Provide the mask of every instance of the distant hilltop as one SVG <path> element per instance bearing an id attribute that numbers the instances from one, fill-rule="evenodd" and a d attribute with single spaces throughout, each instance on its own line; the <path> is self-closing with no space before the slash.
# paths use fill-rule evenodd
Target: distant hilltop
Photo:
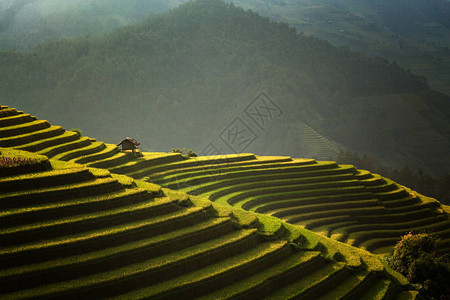
<path id="1" fill-rule="evenodd" d="M 221 141 L 220 134 L 230 126 L 245 125 L 257 139 L 238 149 L 226 144 L 221 145 L 223 153 L 250 152 L 266 155 L 285 155 L 293 157 L 313 157 L 320 160 L 335 160 L 340 148 L 376 158 L 384 166 L 398 169 L 406 165 L 439 176 L 450 170 L 449 142 L 450 98 L 430 89 L 425 79 L 384 60 L 374 59 L 299 33 L 287 24 L 274 22 L 251 11 L 220 1 L 194 1 L 136 24 L 120 28 L 102 35 L 59 40 L 41 44 L 31 54 L 12 51 L 0 52 L 1 65 L 0 74 L 1 103 L 26 110 L 67 128 L 83 125 L 83 132 L 112 143 L 135 132 L 133 137 L 153 149 L 171 149 L 175 144 L 199 151 L 215 140 Z M 278 107 L 277 113 L 262 126 L 249 117 L 251 106 L 262 90 Z"/>

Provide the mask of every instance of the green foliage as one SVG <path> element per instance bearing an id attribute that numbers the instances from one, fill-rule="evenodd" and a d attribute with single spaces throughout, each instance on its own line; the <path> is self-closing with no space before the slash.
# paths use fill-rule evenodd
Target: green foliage
<path id="1" fill-rule="evenodd" d="M 69 1 L 47 0 L 39 1 L 14 1 L 3 8 L 0 2 L 0 49 L 12 49 L 27 50 L 39 44 L 58 38 L 84 36 L 90 34 L 99 34 L 121 26 L 134 23 L 138 20 L 146 17 L 150 14 L 160 13 L 180 3 L 180 1 L 154 0 L 150 1 L 140 0 L 132 0 L 128 1 L 116 0 L 103 1 L 93 0 L 73 0 Z"/>
<path id="2" fill-rule="evenodd" d="M 187 153 L 187 156 L 190 157 L 197 157 L 198 156 L 197 153 L 196 154 L 193 150 L 189 149 Z"/>
<path id="3" fill-rule="evenodd" d="M 184 148 L 181 150 L 178 148 L 172 148 L 172 152 L 174 153 L 178 153 L 183 154 L 185 151 L 186 153 L 185 156 L 190 157 L 198 157 L 197 153 L 196 153 L 191 149 L 190 149 L 186 152 L 186 148 Z"/>
<path id="4" fill-rule="evenodd" d="M 71 130 L 72 132 L 76 132 L 79 138 L 80 137 L 82 136 L 82 130 L 78 128 L 72 128 Z"/>
<path id="5" fill-rule="evenodd" d="M 133 178 L 129 177 L 125 175 L 113 174 L 111 174 L 112 177 L 118 180 L 118 182 L 124 186 L 129 188 L 132 187 L 136 186 L 136 185 Z"/>
<path id="6" fill-rule="evenodd" d="M 391 267 L 405 276 L 412 283 L 418 284 L 423 293 L 436 299 L 448 299 L 450 296 L 450 284 L 448 280 L 450 278 L 449 263 L 437 255 L 436 250 L 436 240 L 431 236 L 427 234 L 416 234 L 408 233 L 395 245 L 393 254 L 388 258 L 388 262 Z"/>

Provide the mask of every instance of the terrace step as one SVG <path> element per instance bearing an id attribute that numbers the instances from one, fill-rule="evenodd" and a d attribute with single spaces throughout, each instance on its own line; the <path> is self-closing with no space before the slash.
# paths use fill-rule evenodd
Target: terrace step
<path id="1" fill-rule="evenodd" d="M 332 216 L 321 218 L 313 219 L 301 220 L 297 220 L 294 222 L 296 223 L 292 222 L 294 224 L 300 225 L 307 229 L 312 230 L 318 227 L 324 226 L 327 225 L 339 223 L 352 221 L 354 219 L 349 215 L 340 215 L 336 216 Z"/>
<path id="2" fill-rule="evenodd" d="M 190 299 L 195 298 L 219 289 L 227 285 L 251 276 L 276 264 L 290 256 L 293 250 L 283 242 L 267 242 L 258 245 L 242 253 L 210 265 L 198 270 L 167 281 L 155 286 L 152 286 L 121 295 L 118 297 L 129 298 L 139 298 L 143 296 L 153 299 L 178 299 L 176 298 Z"/>
<path id="3" fill-rule="evenodd" d="M 415 220 L 416 221 L 399 222 L 395 223 L 375 224 L 358 224 L 340 227 L 339 230 L 344 231 L 348 233 L 363 231 L 376 230 L 386 230 L 405 229 L 405 230 L 418 227 L 430 225 L 444 221 L 448 220 L 444 216 L 435 216 L 427 218 Z"/>
<path id="4" fill-rule="evenodd" d="M 98 212 L 94 212 L 87 214 L 79 214 L 49 221 L 44 221 L 13 227 L 4 228 L 0 229 L 0 234 L 2 237 L 2 242 L 3 246 L 7 246 L 16 244 L 25 241 L 29 242 L 58 237 L 60 236 L 78 234 L 106 226 L 111 226 L 147 219 L 176 211 L 178 208 L 171 202 L 161 204 L 157 202 L 145 202 L 133 204 L 108 210 L 102 210 Z"/>
<path id="5" fill-rule="evenodd" d="M 354 180 L 353 174 L 337 174 L 333 176 L 320 176 L 321 174 L 317 174 L 318 176 L 310 177 L 309 175 L 304 177 L 305 173 L 301 174 L 295 173 L 281 173 L 259 175 L 253 174 L 245 174 L 232 179 L 224 179 L 230 174 L 225 174 L 213 177 L 212 179 L 207 179 L 206 184 L 198 185 L 199 183 L 195 180 L 189 181 L 190 185 L 197 185 L 189 190 L 188 193 L 196 195 L 222 188 L 234 186 L 239 187 L 246 187 L 257 186 L 261 184 L 261 182 L 270 181 L 270 186 L 276 186 L 287 183 L 300 185 L 303 184 L 310 184 L 329 182 Z M 302 176 L 296 176 L 298 175 L 304 175 Z M 170 188 L 170 183 L 168 187 Z"/>
<path id="6" fill-rule="evenodd" d="M 397 187 L 396 189 L 389 191 L 377 193 L 374 193 L 375 197 L 379 199 L 384 202 L 387 201 L 398 200 L 398 199 L 407 197 L 409 194 L 405 189 L 401 187 Z"/>
<path id="7" fill-rule="evenodd" d="M 386 210 L 380 207 L 365 207 L 363 208 L 351 208 L 340 210 L 335 210 L 333 209 L 321 211 L 298 214 L 294 214 L 284 217 L 289 223 L 297 223 L 300 221 L 313 220 L 333 217 L 337 217 L 341 215 L 347 215 L 353 217 L 351 218 L 356 218 L 356 216 L 361 219 L 367 216 L 371 216 L 376 213 L 380 213 Z"/>
<path id="8" fill-rule="evenodd" d="M 445 240 L 449 238 L 450 238 L 450 222 L 447 222 L 447 226 L 444 227 L 446 228 L 434 228 L 434 231 L 431 232 L 431 236 L 432 235 L 439 239 Z"/>
<path id="9" fill-rule="evenodd" d="M 237 163 L 242 162 L 256 161 L 256 158 L 254 154 L 231 154 L 229 155 L 208 156 L 202 157 L 188 158 L 184 160 L 168 163 L 161 165 L 153 166 L 142 169 L 132 173 L 129 175 L 137 178 L 151 174 L 158 173 L 160 174 L 168 171 L 171 172 L 179 170 L 190 170 L 209 166 L 214 165 L 224 165 Z"/>
<path id="10" fill-rule="evenodd" d="M 412 221 L 429 217 L 436 216 L 436 213 L 432 210 L 428 208 L 422 208 L 422 209 L 410 212 L 398 213 L 391 213 L 387 210 L 382 214 L 372 215 L 374 214 L 369 215 L 365 215 L 360 217 L 356 215 L 354 216 L 356 220 L 360 220 L 364 223 L 369 224 L 377 223 L 378 224 L 394 223 Z"/>
<path id="11" fill-rule="evenodd" d="M 343 221 L 345 222 L 340 222 L 317 227 L 313 230 L 316 232 L 321 233 L 321 234 L 339 241 L 342 241 L 342 232 L 338 232 L 340 228 L 352 225 L 354 225 L 359 224 L 355 221 Z M 338 231 L 336 232 L 333 234 L 334 231 Z"/>
<path id="12" fill-rule="evenodd" d="M 0 147 L 13 147 L 38 141 L 45 139 L 51 138 L 56 136 L 61 135 L 65 132 L 63 128 L 59 126 L 51 126 L 42 130 L 38 130 L 31 133 L 22 134 L 9 137 L 5 138 L 0 138 Z"/>
<path id="13" fill-rule="evenodd" d="M 37 120 L 35 121 L 29 122 L 17 125 L 12 126 L 0 127 L 0 138 L 12 137 L 17 135 L 21 135 L 37 131 L 51 127 L 50 126 L 50 125 L 47 121 L 43 120 Z"/>
<path id="14" fill-rule="evenodd" d="M 172 168 L 172 164 L 169 164 L 156 167 L 152 173 L 156 177 L 171 175 L 170 173 L 182 173 L 190 169 L 194 171 L 201 171 L 209 169 L 222 169 L 228 167 L 234 168 L 235 167 L 256 166 L 260 166 L 262 167 L 267 166 L 271 167 L 282 164 L 293 165 L 313 164 L 316 163 L 314 159 L 293 159 L 290 157 L 283 157 L 261 156 L 254 156 L 255 159 L 245 160 L 246 161 L 233 162 L 232 164 L 226 163 L 213 163 L 206 165 L 199 165 L 198 167 L 180 168 Z"/>
<path id="15" fill-rule="evenodd" d="M 400 239 L 400 237 L 393 237 L 387 238 L 381 238 L 371 239 L 360 244 L 358 248 L 364 249 L 370 252 L 375 252 L 376 250 L 377 249 L 387 247 L 393 247 Z"/>
<path id="16" fill-rule="evenodd" d="M 367 289 L 374 285 L 377 280 L 376 279 L 375 275 L 366 270 L 364 270 L 352 275 L 343 282 L 336 286 L 325 295 L 319 298 L 323 300 L 326 299 L 360 299 Z"/>
<path id="17" fill-rule="evenodd" d="M 438 250 L 440 254 L 444 254 L 449 253 L 450 249 L 450 237 L 448 238 L 440 239 L 437 241 L 438 249 Z"/>
<path id="18" fill-rule="evenodd" d="M 62 153 L 60 153 L 54 156 L 52 156 L 53 159 L 67 161 L 83 156 L 99 152 L 105 149 L 106 145 L 102 142 L 93 142 L 89 140 L 89 144 L 83 147 L 76 147 L 69 151 L 66 151 Z"/>
<path id="19" fill-rule="evenodd" d="M 386 201 L 382 201 L 383 206 L 390 209 L 392 208 L 403 207 L 416 204 L 421 202 L 420 198 L 415 195 L 411 194 L 408 194 L 406 197 L 398 198 L 394 200 Z"/>
<path id="20" fill-rule="evenodd" d="M 379 280 L 374 284 L 368 288 L 364 294 L 359 297 L 362 299 L 369 299 L 378 300 L 389 299 L 389 292 L 392 287 L 393 284 L 391 280 L 387 279 L 381 279 L 383 280 Z"/>
<path id="21" fill-rule="evenodd" d="M 119 174 L 126 174 L 134 172 L 142 168 L 146 168 L 172 162 L 184 160 L 185 159 L 181 154 L 175 153 L 168 153 L 170 154 L 163 155 L 150 159 L 138 159 L 131 161 L 127 164 L 112 168 L 109 168 L 111 172 Z"/>
<path id="22" fill-rule="evenodd" d="M 372 178 L 376 174 L 373 174 L 370 172 L 366 170 L 358 169 L 358 171 L 355 175 L 358 180 L 364 180 Z"/>
<path id="23" fill-rule="evenodd" d="M 149 193 L 145 190 L 135 188 L 133 189 L 122 190 L 97 196 L 77 198 L 69 200 L 50 203 L 38 204 L 29 207 L 3 210 L 0 213 L 0 227 L 13 226 L 37 222 L 43 220 L 49 220 L 61 218 L 79 213 L 81 211 L 85 213 L 110 209 L 151 199 Z"/>
<path id="24" fill-rule="evenodd" d="M 226 236 L 230 238 L 235 229 L 229 218 L 211 218 L 203 222 L 199 223 L 164 234 L 149 237 L 133 242 L 128 242 L 124 244 L 87 253 L 30 265 L 26 265 L 3 270 L 0 271 L 0 278 L 5 284 L 1 292 L 9 292 L 33 288 L 42 285 L 77 279 L 84 276 L 94 275 L 101 272 L 105 272 L 129 265 L 145 261 L 160 256 L 166 256 L 171 253 L 177 252 L 181 255 L 183 249 L 190 247 Z"/>
<path id="25" fill-rule="evenodd" d="M 334 211 L 345 209 L 377 207 L 381 209 L 385 209 L 380 206 L 378 200 L 373 199 L 371 200 L 355 201 L 332 203 L 321 203 L 309 205 L 304 205 L 300 202 L 296 206 L 275 210 L 270 211 L 270 215 L 275 216 L 280 218 L 296 214 L 301 214 L 332 210 L 336 210 Z"/>
<path id="26" fill-rule="evenodd" d="M 192 208 L 182 209 L 171 213 L 145 220 L 141 220 L 116 226 L 106 227 L 80 234 L 68 235 L 62 237 L 9 247 L 4 247 L 0 248 L 0 265 L 3 268 L 17 266 L 42 262 L 90 252 L 98 250 L 121 245 L 125 243 L 141 240 L 152 236 L 166 233 L 195 224 L 199 223 L 209 218 L 204 212 L 202 208 L 194 207 Z"/>
<path id="27" fill-rule="evenodd" d="M 46 148 L 54 147 L 54 146 L 63 144 L 75 141 L 75 140 L 79 139 L 78 135 L 74 132 L 68 131 L 66 131 L 61 134 L 56 136 L 44 139 L 42 139 L 26 144 L 14 147 L 17 149 L 33 152 L 37 152 L 41 151 Z"/>
<path id="28" fill-rule="evenodd" d="M 173 173 L 180 174 L 191 171 L 200 170 L 213 170 L 218 169 L 224 167 L 230 166 L 230 163 L 218 163 L 218 162 L 205 165 L 206 164 L 199 164 L 196 166 L 186 166 L 183 160 L 179 162 L 171 163 L 153 167 L 146 168 L 138 171 L 134 173 L 129 174 L 135 178 L 138 178 L 142 176 L 150 176 L 153 178 L 164 178 L 165 176 L 169 176 Z M 233 162 L 231 165 L 235 167 L 240 166 L 253 166 L 273 164 L 277 163 L 292 162 L 293 160 L 289 157 L 257 157 L 256 159 Z"/>
<path id="29" fill-rule="evenodd" d="M 374 239 L 381 238 L 400 237 L 412 231 L 415 232 L 431 232 L 434 234 L 438 234 L 443 231 L 450 230 L 450 222 L 444 221 L 420 227 L 411 227 L 406 229 L 401 229 L 393 230 L 395 229 L 387 230 L 389 229 L 380 230 L 379 228 L 372 230 L 354 232 L 349 235 L 349 240 L 353 242 L 350 243 L 357 246 L 369 240 Z"/>
<path id="30" fill-rule="evenodd" d="M 86 169 L 79 168 L 81 169 L 73 169 L 53 170 L 36 173 L 34 173 L 18 176 L 11 176 L 6 178 L 0 179 L 0 188 L 3 194 L 4 193 L 16 192 L 34 189 L 46 188 L 70 184 L 78 183 L 95 179 L 95 176 Z"/>
<path id="31" fill-rule="evenodd" d="M 167 185 L 173 184 L 174 181 L 181 182 L 189 181 L 197 185 L 208 182 L 205 178 L 213 177 L 221 180 L 241 178 L 245 178 L 250 179 L 254 176 L 266 176 L 282 174 L 295 174 L 290 177 L 310 177 L 323 175 L 327 175 L 328 171 L 339 174 L 345 172 L 344 169 L 332 168 L 326 170 L 322 170 L 306 172 L 301 169 L 314 164 L 304 162 L 300 163 L 296 162 L 291 162 L 272 164 L 255 164 L 259 161 L 255 160 L 243 166 L 240 164 L 227 164 L 226 168 L 219 168 L 215 169 L 205 168 L 200 168 L 192 170 L 187 169 L 179 172 L 161 177 L 152 177 L 156 180 Z"/>
<path id="32" fill-rule="evenodd" d="M 343 281 L 350 276 L 350 271 L 346 269 L 344 263 L 329 263 L 320 268 L 318 268 L 311 273 L 302 277 L 297 281 L 282 288 L 276 291 L 276 293 L 272 295 L 268 295 L 267 299 L 316 299 L 327 292 L 337 284 Z"/>
<path id="33" fill-rule="evenodd" d="M 415 221 L 415 222 L 410 221 L 410 222 L 397 223 L 393 224 L 389 223 L 385 224 L 369 224 L 359 223 L 359 224 L 354 221 L 350 224 L 331 229 L 332 234 L 344 234 L 347 238 L 349 234 L 354 233 L 365 231 L 378 230 L 410 230 L 422 226 L 426 226 L 438 223 L 442 221 L 446 221 L 445 216 L 436 216 L 438 217 L 433 217 Z M 340 239 L 338 240 L 342 241 L 345 239 Z"/>
<path id="34" fill-rule="evenodd" d="M 96 273 L 65 282 L 47 285 L 44 289 L 40 288 L 17 292 L 17 294 L 11 294 L 12 297 L 25 295 L 41 296 L 50 295 L 58 297 L 75 297 L 79 298 L 94 297 L 108 297 L 116 295 L 120 293 L 132 291 L 145 286 L 159 287 L 164 286 L 164 283 L 155 286 L 155 284 L 163 281 L 167 282 L 173 280 L 177 281 L 178 279 L 183 277 L 187 270 L 192 270 L 194 265 L 196 269 L 203 271 L 204 267 L 229 259 L 234 259 L 240 255 L 243 246 L 248 247 L 245 253 L 250 252 L 255 248 L 263 252 L 261 255 L 276 251 L 266 243 L 258 245 L 257 236 L 254 230 L 240 230 L 203 243 L 192 246 L 163 256 L 155 257 L 135 263 L 117 267 L 109 271 Z M 120 285 L 113 284 L 120 280 Z M 252 239 L 256 242 L 251 242 L 247 239 Z M 195 280 L 199 279 L 198 275 Z"/>
<path id="35" fill-rule="evenodd" d="M 82 196 L 88 196 L 99 195 L 115 191 L 122 190 L 123 186 L 115 179 L 111 178 L 99 178 L 94 180 L 70 185 L 63 185 L 55 187 L 41 189 L 24 192 L 19 192 L 7 193 L 0 195 L 0 209 L 25 207 L 38 204 L 71 199 L 78 198 Z"/>
<path id="36" fill-rule="evenodd" d="M 423 209 L 429 209 L 434 211 L 435 210 L 439 208 L 441 204 L 440 203 L 436 201 L 436 202 L 425 203 L 421 202 L 413 204 L 411 204 L 407 206 L 390 208 L 387 211 L 390 213 L 394 214 L 411 212 Z"/>
<path id="37" fill-rule="evenodd" d="M 302 276 L 306 275 L 321 267 L 327 263 L 326 259 L 322 256 L 320 252 L 310 251 L 295 254 L 274 266 L 228 286 L 219 290 L 201 297 L 199 300 L 214 299 L 259 299 L 263 298 L 269 293 L 297 280 Z"/>
<path id="38" fill-rule="evenodd" d="M 247 210 L 253 210 L 260 213 L 266 213 L 274 210 L 286 208 L 296 205 L 301 203 L 305 205 L 311 205 L 321 203 L 333 203 L 343 201 L 354 201 L 371 200 L 373 195 L 367 192 L 359 193 L 354 193 L 322 196 L 298 198 L 297 199 L 296 194 L 290 193 L 281 193 L 278 195 L 260 196 L 252 200 L 247 201 L 242 207 Z"/>
<path id="39" fill-rule="evenodd" d="M 29 122 L 36 120 L 36 118 L 28 114 L 25 114 L 21 113 L 23 114 L 11 115 L 13 116 L 4 117 L 0 118 L 0 127 L 4 127 L 13 126 Z"/>
<path id="40" fill-rule="evenodd" d="M 103 150 L 99 152 L 87 155 L 73 159 L 72 161 L 76 163 L 83 164 L 89 163 L 101 160 L 112 157 L 120 152 L 119 148 L 115 145 L 107 145 L 106 143 L 106 148 Z"/>
<path id="41" fill-rule="evenodd" d="M 16 115 L 20 114 L 24 114 L 23 113 L 22 111 L 18 111 L 14 108 L 10 108 L 6 107 L 0 110 L 0 118 L 5 118 Z"/>
<path id="42" fill-rule="evenodd" d="M 376 194 L 390 192 L 394 191 L 398 189 L 398 185 L 393 182 L 390 182 L 379 185 L 366 185 L 364 181 L 360 181 L 362 184 L 366 186 L 368 190 L 374 194 Z"/>
<path id="43" fill-rule="evenodd" d="M 365 191 L 365 187 L 360 186 L 357 180 L 345 180 L 347 181 L 328 182 L 309 184 L 291 184 L 288 182 L 280 182 L 279 185 L 273 185 L 269 187 L 263 187 L 255 185 L 241 186 L 234 186 L 230 188 L 226 188 L 220 189 L 210 194 L 209 198 L 213 201 L 219 200 L 218 198 L 227 196 L 226 202 L 231 205 L 233 205 L 246 199 L 253 196 L 272 194 L 280 193 L 297 192 L 305 196 L 334 195 L 348 193 L 349 190 L 363 192 Z M 230 195 L 231 193 L 235 194 Z"/>
<path id="44" fill-rule="evenodd" d="M 84 147 L 90 145 L 91 143 L 90 139 L 88 137 L 84 137 L 78 138 L 78 136 L 74 133 L 76 137 L 75 139 L 71 139 L 68 141 L 64 143 L 59 143 L 55 145 L 48 147 L 45 148 L 37 152 L 38 154 L 45 155 L 50 158 L 52 158 L 58 155 L 59 154 L 75 149 Z"/>
<path id="45" fill-rule="evenodd" d="M 318 163 L 314 160 L 296 160 L 279 163 L 262 164 L 257 161 L 251 161 L 246 164 L 241 163 L 227 164 L 224 166 L 220 165 L 216 165 L 187 169 L 179 170 L 169 174 L 162 174 L 162 176 L 154 175 L 151 177 L 157 182 L 165 183 L 170 181 L 188 179 L 196 177 L 209 176 L 216 174 L 239 173 L 239 175 L 244 174 L 239 172 L 249 172 L 248 175 L 255 173 L 253 172 L 266 174 L 272 172 L 289 172 L 308 171 L 312 172 L 314 170 L 318 171 L 324 169 L 330 169 L 337 168 L 337 164 L 333 162 L 324 162 Z"/>
<path id="46" fill-rule="evenodd" d="M 382 177 L 378 175 L 368 173 L 371 175 L 369 178 L 361 178 L 361 176 L 356 176 L 357 179 L 364 185 L 368 187 L 373 187 L 385 185 L 387 183 L 385 179 Z"/>
<path id="47" fill-rule="evenodd" d="M 111 157 L 100 159 L 102 160 L 91 162 L 86 164 L 87 167 L 93 167 L 98 168 L 111 169 L 127 163 L 136 158 L 130 153 L 122 152 Z"/>

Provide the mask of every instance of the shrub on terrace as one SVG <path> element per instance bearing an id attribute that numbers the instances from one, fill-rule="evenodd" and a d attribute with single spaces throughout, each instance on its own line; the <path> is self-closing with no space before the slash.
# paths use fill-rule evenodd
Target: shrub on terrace
<path id="1" fill-rule="evenodd" d="M 450 299 L 450 283 L 447 278 L 450 278 L 449 263 L 446 258 L 437 256 L 436 247 L 436 239 L 428 234 L 417 234 L 407 233 L 394 247 L 394 251 L 391 257 L 388 257 L 388 262 L 390 266 L 405 276 L 411 283 L 416 284 L 423 294 L 433 299 Z"/>
<path id="2" fill-rule="evenodd" d="M 80 137 L 82 136 L 82 130 L 78 128 L 72 128 L 71 130 L 72 132 L 76 132 L 79 138 Z"/>
<path id="3" fill-rule="evenodd" d="M 187 156 L 190 157 L 197 157 L 198 156 L 193 150 L 189 149 L 187 153 Z"/>
<path id="4" fill-rule="evenodd" d="M 185 156 L 190 157 L 197 157 L 198 155 L 191 149 L 189 149 L 186 154 Z M 172 148 L 172 152 L 174 153 L 178 153 L 183 154 L 183 152 L 186 152 L 186 148 L 183 148 L 183 150 L 181 150 L 178 148 Z"/>
<path id="5" fill-rule="evenodd" d="M 172 148 L 172 152 L 174 153 L 178 153 L 182 154 L 182 150 L 181 150 L 178 148 Z"/>

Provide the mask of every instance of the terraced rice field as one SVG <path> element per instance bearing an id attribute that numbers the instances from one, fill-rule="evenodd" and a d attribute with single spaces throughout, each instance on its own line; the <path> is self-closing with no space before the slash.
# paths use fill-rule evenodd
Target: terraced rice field
<path id="1" fill-rule="evenodd" d="M 439 202 L 411 191 L 383 177 L 345 165 L 338 165 L 333 162 L 318 162 L 311 160 L 291 159 L 283 162 L 279 161 L 272 163 L 270 159 L 263 159 L 255 157 L 252 164 L 233 163 L 215 164 L 214 168 L 204 163 L 197 167 L 181 167 L 184 162 L 174 163 L 176 167 L 163 171 L 144 173 L 154 182 L 167 187 L 181 190 L 187 193 L 207 197 L 212 201 L 231 205 L 238 208 L 268 214 L 355 246 L 371 251 L 384 251 L 397 242 L 401 236 L 410 231 L 428 232 L 441 238 L 441 251 L 448 251 L 448 230 L 450 226 L 447 215 L 443 211 Z"/>
<path id="2" fill-rule="evenodd" d="M 330 157 L 334 157 L 338 154 L 339 150 L 336 145 L 335 145 L 312 128 L 306 124 L 302 122 L 298 122 L 297 127 L 298 125 L 299 134 L 302 138 L 305 144 L 306 149 L 307 153 L 313 153 L 316 158 L 326 159 Z"/>
<path id="3" fill-rule="evenodd" d="M 417 194 L 382 177 L 347 165 L 286 157 L 261 157 L 249 154 L 188 158 L 172 153 L 144 153 L 140 159 L 115 147 L 69 132 L 16 110 L 2 106 L 0 110 L 0 146 L 29 151 L 46 156 L 41 168 L 25 168 L 0 172 L 0 270 L 2 298 L 52 297 L 203 298 L 314 298 L 325 297 L 355 299 L 414 298 L 417 294 L 399 277 L 393 277 L 374 255 L 349 245 L 372 251 L 386 252 L 405 232 L 424 230 L 441 237 L 441 251 L 447 251 L 450 246 L 448 212 L 436 201 Z M 310 229 L 323 235 L 313 234 Z"/>
<path id="4" fill-rule="evenodd" d="M 68 132 L 57 126 L 53 126 L 14 109 L 3 107 L 0 114 L 0 124 L 5 124 L 0 129 L 0 145 L 34 152 L 55 159 L 84 164 L 89 167 L 104 168 L 113 173 L 127 175 L 137 179 L 145 178 L 162 186 L 195 195 L 200 195 L 218 203 L 227 204 L 250 211 L 272 215 L 291 223 L 296 224 L 346 243 L 376 252 L 387 252 L 404 234 L 411 231 L 432 233 L 441 239 L 441 251 L 448 251 L 450 238 L 449 232 L 450 222 L 439 202 L 416 193 L 376 174 L 357 169 L 349 165 L 339 165 L 334 162 L 316 161 L 312 159 L 293 159 L 289 157 L 261 157 L 250 154 L 239 154 L 209 157 L 188 158 L 176 153 L 145 153 L 143 157 L 137 159 L 130 153 L 120 152 L 117 146 L 105 144 L 86 137 L 79 137 L 73 132 Z M 37 124 L 45 124 L 46 128 L 33 127 Z M 40 132 L 46 132 L 46 137 L 42 138 Z"/>
<path id="5" fill-rule="evenodd" d="M 366 288 L 385 287 L 376 294 L 387 297 L 399 297 L 405 294 L 413 299 L 416 294 L 385 271 L 383 266 L 368 253 L 353 254 L 349 246 L 340 250 L 329 240 L 321 241 L 311 233 L 293 228 L 289 229 L 277 220 L 273 232 L 261 231 L 264 227 L 254 214 L 248 213 L 243 216 L 227 207 L 214 207 L 210 201 L 190 200 L 186 194 L 172 192 L 157 185 L 133 180 L 124 176 L 117 176 L 107 171 L 87 168 L 82 165 L 51 160 L 41 171 L 30 168 L 0 177 L 0 234 L 2 242 L 0 248 L 0 293 L 4 299 L 54 297 L 61 298 L 88 298 L 106 297 L 171 299 L 177 297 L 188 299 L 200 297 L 207 299 L 218 298 L 259 298 L 267 296 L 278 298 L 280 289 L 285 298 L 336 295 L 348 297 L 370 295 L 375 291 Z"/>

